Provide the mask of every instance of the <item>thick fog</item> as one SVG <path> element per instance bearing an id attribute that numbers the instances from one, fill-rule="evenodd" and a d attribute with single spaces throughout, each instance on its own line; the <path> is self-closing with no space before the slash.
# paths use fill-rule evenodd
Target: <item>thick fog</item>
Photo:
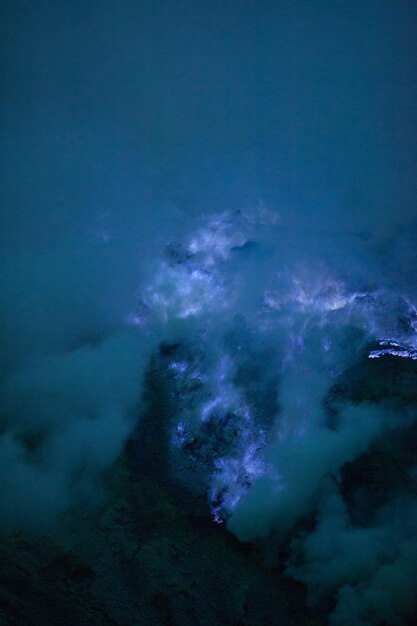
<path id="1" fill-rule="evenodd" d="M 74 505 L 96 506 L 104 495 L 103 479 L 137 426 L 143 408 L 144 372 L 162 340 L 182 346 L 166 365 L 179 399 L 172 411 L 171 470 L 181 478 L 181 454 L 194 444 L 193 458 L 211 471 L 195 478 L 195 489 L 207 494 L 207 510 L 242 541 L 258 543 L 271 563 L 284 562 L 287 574 L 307 584 L 312 606 L 334 599 L 329 609 L 334 626 L 404 624 L 416 614 L 417 521 L 416 468 L 410 464 L 407 488 L 395 489 L 366 521 L 354 520 L 341 488 L 343 468 L 395 432 L 412 428 L 416 414 L 410 403 L 338 399 L 332 413 L 325 409 L 343 371 L 396 356 L 400 363 L 417 359 L 416 103 L 417 13 L 414 2 L 246 1 L 42 1 L 29 3 L 6 0 L 2 5 L 2 130 L 1 327 L 0 506 L 2 531 L 44 531 Z M 213 437 L 219 445 L 214 459 L 210 446 Z"/>

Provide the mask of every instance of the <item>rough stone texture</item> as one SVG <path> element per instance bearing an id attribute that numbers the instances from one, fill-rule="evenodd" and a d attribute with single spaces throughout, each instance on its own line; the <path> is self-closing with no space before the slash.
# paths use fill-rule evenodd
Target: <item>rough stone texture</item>
<path id="1" fill-rule="evenodd" d="M 285 578 L 276 569 L 267 569 L 256 549 L 238 543 L 222 526 L 214 525 L 210 520 L 188 515 L 186 509 L 165 486 L 147 477 L 141 478 L 128 454 L 124 454 L 114 468 L 110 481 L 108 502 L 97 512 L 74 511 L 63 520 L 60 530 L 48 537 L 13 537 L 2 542 L 1 550 L 0 624 L 20 626 L 84 625 L 153 626 L 231 625 L 320 626 L 323 622 L 307 612 L 303 587 Z"/>

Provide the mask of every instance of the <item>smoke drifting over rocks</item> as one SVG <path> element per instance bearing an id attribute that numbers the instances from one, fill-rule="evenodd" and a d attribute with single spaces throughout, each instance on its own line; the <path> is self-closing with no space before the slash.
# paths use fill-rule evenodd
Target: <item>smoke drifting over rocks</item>
<path id="1" fill-rule="evenodd" d="M 332 626 L 411 624 L 416 615 L 417 531 L 417 319 L 415 182 L 411 172 L 415 161 L 415 10 L 409 3 L 321 4 L 313 10 L 309 3 L 245 3 L 245 12 L 227 3 L 180 3 L 179 12 L 165 2 L 120 5 L 106 0 L 107 12 L 90 3 L 71 2 L 66 9 L 50 2 L 20 11 L 6 2 L 7 23 L 18 35 L 6 37 L 7 97 L 2 105 L 7 125 L 2 163 L 5 171 L 4 220 L 0 241 L 4 261 L 1 272 L 0 504 L 1 532 L 44 532 L 74 505 L 96 506 L 104 495 L 103 480 L 131 436 L 140 429 L 152 374 L 167 397 L 161 416 L 167 453 L 161 459 L 174 484 L 200 498 L 214 523 L 222 524 L 241 541 L 259 544 L 266 556 L 308 587 L 312 608 L 329 615 Z"/>

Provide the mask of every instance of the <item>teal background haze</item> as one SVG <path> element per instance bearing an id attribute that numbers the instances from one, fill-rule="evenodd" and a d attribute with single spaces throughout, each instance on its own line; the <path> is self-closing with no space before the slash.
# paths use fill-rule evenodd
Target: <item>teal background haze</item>
<path id="1" fill-rule="evenodd" d="M 246 282 L 239 315 L 247 313 L 272 272 L 303 259 L 312 270 L 324 260 L 340 279 L 359 266 L 363 280 L 353 291 L 396 293 L 416 305 L 417 80 L 417 2 L 402 0 L 3 0 L 0 9 L 0 56 L 2 79 L 0 114 L 2 149 L 0 153 L 1 199 L 0 342 L 0 532 L 45 531 L 63 511 L 80 503 L 97 504 L 103 496 L 101 478 L 116 460 L 138 422 L 144 369 L 170 326 L 141 334 L 127 324 L 127 315 L 135 310 L 148 276 L 156 276 L 164 246 L 208 225 L 210 215 L 240 210 L 247 216 L 259 206 L 273 225 L 265 252 L 240 241 L 232 249 L 239 255 L 255 250 L 253 262 L 241 280 Z M 265 539 L 275 526 L 292 527 L 307 506 L 324 472 L 334 471 L 363 452 L 382 427 L 380 415 L 348 413 L 345 428 L 323 440 L 318 427 L 301 451 L 302 462 L 293 468 L 292 450 L 274 447 L 293 489 L 281 503 L 269 498 L 268 481 L 259 482 L 228 524 L 242 541 Z M 349 541 L 356 536 L 340 498 L 329 486 L 323 498 L 316 530 L 301 546 L 311 567 L 292 564 L 290 570 L 304 583 L 329 589 L 334 566 L 345 584 L 345 565 L 361 581 L 360 543 L 351 554 Z M 399 523 L 393 505 L 385 513 L 376 538 L 394 536 L 399 552 L 408 550 L 409 530 Z M 370 604 L 346 593 L 345 602 L 332 622 L 337 626 L 355 623 Z M 320 561 L 333 521 L 344 557 L 321 571 Z M 305 382 L 306 406 L 319 407 L 312 418 L 321 421 L 322 381 Z M 364 585 L 371 599 L 379 588 L 378 540 Z M 287 384 L 287 405 L 290 410 L 300 382 L 298 369 Z M 185 338 L 197 330 L 191 317 L 181 326 Z M 414 563 L 398 564 L 409 584 Z M 391 611 L 377 602 L 379 620 Z M 232 279 L 238 274 L 231 265 L 225 266 Z M 410 543 L 413 556 L 417 553 L 414 533 Z M 272 237 L 282 226 L 280 245 Z M 199 273 L 211 285 L 210 271 Z M 415 500 L 409 511 L 417 518 Z M 310 473 L 306 482 L 299 468 Z"/>
<path id="2" fill-rule="evenodd" d="M 236 207 L 261 199 L 275 207 L 291 222 L 326 228 L 386 229 L 403 222 L 414 212 L 416 145 L 416 4 L 408 1 L 219 1 L 50 1 L 29 2 L 5 0 L 2 4 L 2 111 L 3 239 L 15 248 L 16 240 L 46 243 L 85 227 L 90 221 L 110 212 L 119 231 L 127 230 L 145 206 L 168 204 L 186 213 Z"/>
<path id="3" fill-rule="evenodd" d="M 374 294 L 381 337 L 393 319 L 407 321 L 417 302 L 417 219 L 416 202 L 417 180 L 417 2 L 402 0 L 2 0 L 0 8 L 1 126 L 0 334 L 0 533 L 44 532 L 74 505 L 96 506 L 104 496 L 103 479 L 133 433 L 141 416 L 144 372 L 160 341 L 194 337 L 212 313 L 203 306 L 228 297 L 228 280 L 240 295 L 227 311 L 212 315 L 214 344 L 231 329 L 231 319 L 253 319 L 270 284 L 284 297 L 293 278 L 317 306 L 333 296 Z M 339 431 L 322 428 L 323 402 L 330 384 L 315 350 L 325 333 L 318 322 L 304 351 L 305 366 L 290 368 L 279 394 L 289 418 L 309 417 L 307 436 L 289 444 L 273 440 L 268 453 L 291 489 L 277 497 L 273 475 L 253 483 L 228 522 L 228 528 L 242 541 L 276 542 L 269 548 L 276 558 L 280 537 L 310 512 L 320 485 L 315 528 L 295 543 L 302 560 L 290 559 L 286 572 L 306 584 L 312 596 L 339 593 L 331 626 L 402 624 L 415 612 L 416 498 L 390 501 L 373 526 L 356 529 L 335 484 L 322 480 L 362 454 L 381 432 L 388 433 L 394 418 L 378 410 L 347 407 Z M 191 280 L 194 261 L 198 270 L 196 314 L 139 330 L 128 325 L 144 292 L 158 297 L 161 266 L 172 276 Z M 331 356 L 337 375 L 352 364 L 353 340 L 339 341 L 336 331 Z M 163 256 L 167 243 L 186 241 L 190 251 L 190 232 L 208 238 L 187 267 L 185 248 L 170 246 L 172 268 Z M 282 348 L 298 330 L 291 321 L 266 336 Z M 238 223 L 243 230 L 264 233 L 261 246 L 233 230 Z M 381 547 L 389 544 L 396 559 L 381 568 Z M 167 296 L 181 301 L 181 285 L 168 282 Z M 276 380 L 276 362 L 264 363 L 266 379 Z M 300 324 L 313 324 L 302 311 Z M 209 263 L 211 241 L 218 245 Z M 218 287 L 218 300 L 206 291 Z"/>

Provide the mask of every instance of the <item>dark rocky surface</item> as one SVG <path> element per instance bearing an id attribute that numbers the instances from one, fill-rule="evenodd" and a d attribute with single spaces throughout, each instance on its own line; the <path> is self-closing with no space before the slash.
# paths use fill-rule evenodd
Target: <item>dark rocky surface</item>
<path id="1" fill-rule="evenodd" d="M 287 578 L 276 567 L 268 569 L 260 552 L 252 546 L 239 543 L 223 526 L 212 522 L 205 491 L 197 494 L 194 483 L 190 489 L 170 473 L 170 414 L 172 398 L 160 370 L 166 356 L 179 348 L 163 346 L 162 359 L 152 358 L 147 375 L 145 401 L 147 407 L 139 422 L 138 429 L 107 478 L 107 501 L 96 511 L 80 509 L 70 511 L 60 520 L 59 529 L 44 536 L 13 536 L 1 542 L 0 624 L 11 626 L 111 625 L 118 626 L 194 626 L 237 625 L 244 626 L 321 626 L 325 622 L 308 611 L 304 586 Z"/>
<path id="2" fill-rule="evenodd" d="M 234 625 L 319 626 L 325 622 L 309 614 L 305 602 L 305 592 L 302 586 L 287 579 L 275 569 L 267 569 L 255 548 L 240 544 L 221 526 L 213 524 L 210 519 L 188 514 L 186 507 L 163 485 L 153 478 L 138 476 L 136 465 L 126 452 L 116 464 L 109 480 L 109 500 L 100 510 L 92 513 L 74 510 L 62 523 L 60 530 L 48 536 L 34 537 L 16 536 L 3 541 L 1 547 L 0 624 L 21 626 L 89 625 L 152 626 L 171 624 L 180 626 L 229 624 Z"/>
<path id="3" fill-rule="evenodd" d="M 0 545 L 0 623 L 9 626 L 101 625 L 128 626 L 190 626 L 195 625 L 268 626 L 325 626 L 327 609 L 324 605 L 312 612 L 307 607 L 305 587 L 284 576 L 279 566 L 268 567 L 260 551 L 251 545 L 239 543 L 223 526 L 212 521 L 204 489 L 200 494 L 189 473 L 190 487 L 173 471 L 170 415 L 176 402 L 172 398 L 173 388 L 161 371 L 166 372 L 168 360 L 182 348 L 178 344 L 163 344 L 159 356 L 151 361 L 146 380 L 146 409 L 139 422 L 138 429 L 108 476 L 106 500 L 98 510 L 79 509 L 70 511 L 61 519 L 58 529 L 43 536 L 14 536 L 3 539 Z M 372 404 L 405 416 L 405 421 L 380 437 L 368 451 L 342 468 L 339 484 L 353 523 L 362 526 L 373 525 L 375 514 L 393 494 L 416 495 L 416 480 L 411 471 L 417 464 L 417 429 L 414 417 L 417 397 L 417 362 L 388 355 L 376 360 L 367 359 L 365 352 L 356 365 L 339 375 L 326 400 L 330 427 L 338 429 L 338 412 L 345 402 Z M 284 564 L 286 547 L 282 546 L 282 560 Z"/>

